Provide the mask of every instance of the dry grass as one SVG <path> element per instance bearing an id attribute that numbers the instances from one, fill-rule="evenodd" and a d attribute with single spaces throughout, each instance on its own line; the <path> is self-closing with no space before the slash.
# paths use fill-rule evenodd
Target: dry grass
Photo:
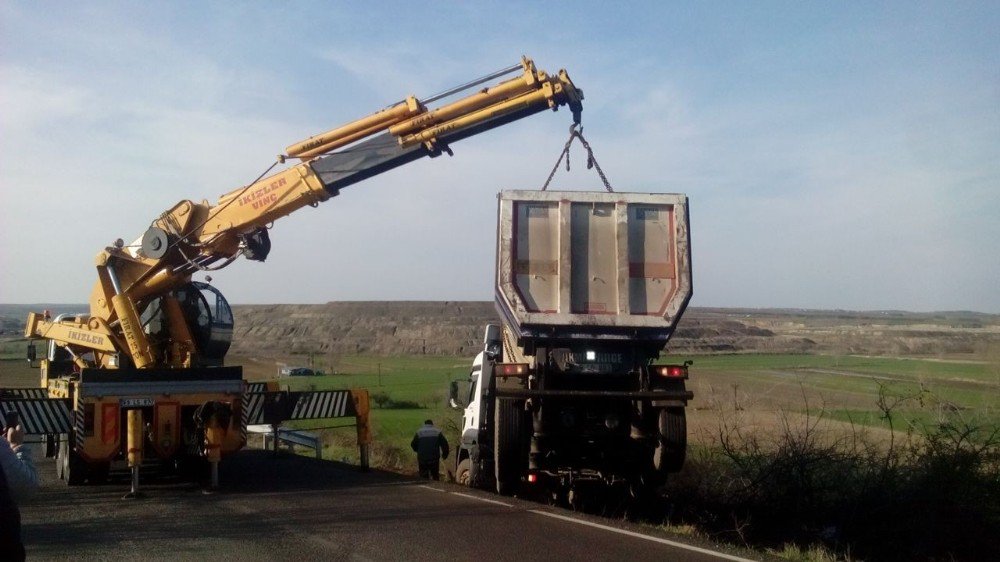
<path id="1" fill-rule="evenodd" d="M 788 543 L 777 549 L 767 549 L 768 553 L 777 557 L 794 562 L 837 562 L 841 560 L 849 560 L 850 556 L 842 557 L 819 545 L 814 545 L 804 548 L 794 544 Z"/>
<path id="2" fill-rule="evenodd" d="M 828 420 L 822 404 L 810 403 L 804 392 L 797 412 L 778 410 L 767 421 L 765 412 L 746 407 L 737 394 L 730 404 L 716 404 L 714 434 L 703 419 L 700 442 L 693 447 L 685 470 L 667 484 L 666 491 L 673 505 L 671 524 L 693 524 L 706 534 L 750 546 L 770 548 L 792 559 L 824 560 L 855 555 L 867 560 L 955 559 L 962 560 L 1000 559 L 1000 427 L 991 419 L 959 412 L 930 424 L 907 424 L 903 412 L 915 402 L 927 401 L 927 396 L 896 394 L 883 386 L 874 403 L 890 429 L 882 432 Z"/>

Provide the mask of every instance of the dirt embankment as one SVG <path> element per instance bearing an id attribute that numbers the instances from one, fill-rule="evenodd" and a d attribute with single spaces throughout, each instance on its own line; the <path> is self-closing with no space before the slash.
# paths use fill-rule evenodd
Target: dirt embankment
<path id="1" fill-rule="evenodd" d="M 741 309 L 689 308 L 668 346 L 668 352 L 679 354 L 735 353 L 814 353 L 905 356 L 977 356 L 986 360 L 1000 360 L 1000 315 L 965 312 L 917 313 L 894 311 L 855 312 L 787 309 Z M 444 301 L 366 302 L 356 301 L 309 305 L 235 305 L 236 324 L 233 352 L 246 356 L 277 356 L 297 353 L 399 355 L 419 354 L 465 356 L 480 349 L 484 324 L 499 322 L 492 301 Z M 4 338 L 20 338 L 28 311 L 78 312 L 87 309 L 82 305 L 37 305 L 0 305 L 0 329 Z"/>
<path id="2" fill-rule="evenodd" d="M 496 321 L 496 313 L 491 302 L 414 301 L 410 302 L 340 302 L 317 305 L 245 305 L 233 307 L 236 320 L 233 351 L 243 355 L 281 355 L 289 353 L 314 353 L 396 355 L 428 354 L 433 355 L 468 355 L 480 346 L 484 324 Z"/>
<path id="3" fill-rule="evenodd" d="M 974 313 L 915 313 L 691 308 L 685 315 L 667 349 L 673 353 L 822 353 L 880 355 L 1000 354 L 1000 316 Z M 421 354 L 468 355 L 479 349 L 484 324 L 498 321 L 492 302 L 462 301 L 416 301 L 408 302 L 338 302 L 319 305 L 236 305 L 235 352 L 245 355 L 297 353 L 315 353 L 395 355 Z"/>

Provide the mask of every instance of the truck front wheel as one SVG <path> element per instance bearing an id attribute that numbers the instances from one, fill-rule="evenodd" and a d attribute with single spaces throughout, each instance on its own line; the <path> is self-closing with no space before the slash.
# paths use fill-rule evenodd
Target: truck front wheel
<path id="1" fill-rule="evenodd" d="M 467 458 L 461 461 L 456 468 L 455 479 L 457 483 L 463 486 L 470 486 L 471 482 L 471 460 Z"/>

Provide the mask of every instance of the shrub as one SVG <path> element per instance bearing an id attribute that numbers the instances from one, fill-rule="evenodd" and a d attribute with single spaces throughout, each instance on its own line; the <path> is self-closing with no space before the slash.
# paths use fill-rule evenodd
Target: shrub
<path id="1" fill-rule="evenodd" d="M 787 550 L 790 545 L 807 549 L 819 545 L 842 556 L 856 556 L 869 560 L 1000 559 L 1000 430 L 995 423 L 951 410 L 936 424 L 905 424 L 900 438 L 896 431 L 901 421 L 900 408 L 912 402 L 930 402 L 926 393 L 909 396 L 894 396 L 882 387 L 877 406 L 892 431 L 886 443 L 875 440 L 868 431 L 855 425 L 850 431 L 833 431 L 825 423 L 825 411 L 806 404 L 803 416 L 780 412 L 776 431 L 756 430 L 745 423 L 743 410 L 737 406 L 721 408 L 715 446 L 692 450 L 686 469 L 670 481 L 665 490 L 673 502 L 672 524 L 694 523 L 707 533 L 751 545 Z"/>
<path id="2" fill-rule="evenodd" d="M 393 399 L 387 392 L 377 392 L 370 395 L 370 399 L 378 408 L 385 409 L 421 409 L 425 406 L 415 401 L 407 400 L 399 400 Z"/>

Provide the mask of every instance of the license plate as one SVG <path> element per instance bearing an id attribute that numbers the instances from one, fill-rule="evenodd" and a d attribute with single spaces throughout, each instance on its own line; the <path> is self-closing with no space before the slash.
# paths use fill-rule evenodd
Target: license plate
<path id="1" fill-rule="evenodd" d="M 154 405 L 154 400 L 151 398 L 122 398 L 120 401 L 120 407 L 127 408 L 150 407 Z"/>

